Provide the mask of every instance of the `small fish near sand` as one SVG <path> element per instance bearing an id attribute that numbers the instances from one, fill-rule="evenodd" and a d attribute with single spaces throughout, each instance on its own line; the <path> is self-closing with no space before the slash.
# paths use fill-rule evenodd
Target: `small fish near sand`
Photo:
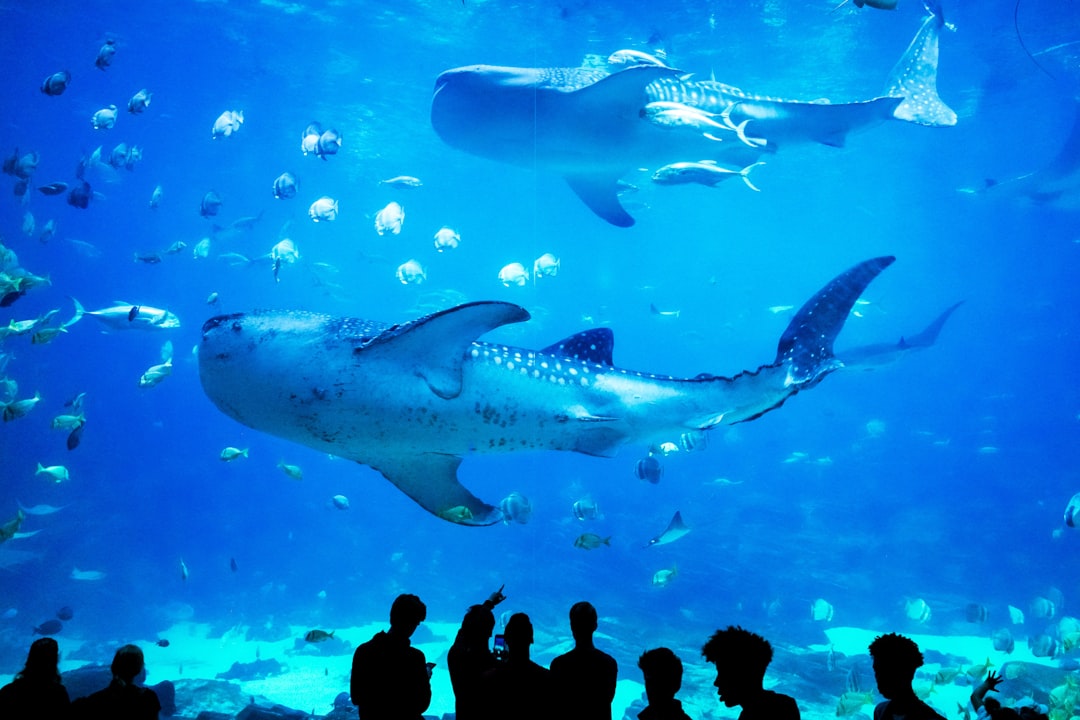
<path id="1" fill-rule="evenodd" d="M 312 643 L 318 643 L 333 639 L 335 631 L 327 632 L 322 630 L 314 629 L 307 632 L 304 637 L 305 641 Z"/>

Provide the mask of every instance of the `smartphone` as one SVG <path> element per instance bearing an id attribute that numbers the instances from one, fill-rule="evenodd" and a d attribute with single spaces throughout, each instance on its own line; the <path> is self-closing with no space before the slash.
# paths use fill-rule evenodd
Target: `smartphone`
<path id="1" fill-rule="evenodd" d="M 506 655 L 506 650 L 505 637 L 501 633 L 494 636 L 494 654 L 497 659 L 503 659 Z"/>

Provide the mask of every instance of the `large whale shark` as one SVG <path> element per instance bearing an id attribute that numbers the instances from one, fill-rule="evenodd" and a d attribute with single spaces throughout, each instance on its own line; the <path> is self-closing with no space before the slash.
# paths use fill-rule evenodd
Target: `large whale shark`
<path id="1" fill-rule="evenodd" d="M 305 312 L 263 311 L 216 316 L 204 324 L 198 353 L 200 378 L 206 394 L 221 411 L 249 427 L 372 467 L 432 514 L 466 525 L 491 525 L 503 519 L 500 510 L 476 497 L 458 481 L 457 470 L 465 454 L 556 450 L 610 457 L 626 442 L 650 444 L 678 438 L 681 434 L 751 420 L 781 406 L 790 396 L 814 386 L 842 364 L 833 356 L 833 343 L 861 292 L 894 258 L 882 257 L 862 262 L 832 280 L 798 311 L 781 338 L 773 362 L 730 377 L 702 374 L 688 380 L 616 368 L 612 361 L 613 335 L 609 329 L 595 327 L 537 351 L 478 341 L 479 337 L 500 326 L 530 319 L 524 308 L 505 302 L 472 302 L 396 325 Z"/>
<path id="2" fill-rule="evenodd" d="M 613 72 L 584 68 L 525 68 L 476 65 L 444 71 L 436 80 L 431 109 L 431 125 L 446 144 L 474 155 L 515 165 L 538 168 L 562 175 L 579 198 L 604 220 L 623 228 L 635 222 L 618 201 L 618 180 L 632 169 L 707 159 L 741 168 L 755 162 L 761 155 L 793 142 L 816 142 L 841 147 L 850 132 L 894 119 L 932 126 L 955 126 L 956 114 L 937 96 L 936 83 L 942 15 L 935 2 L 927 6 L 930 13 L 891 74 L 882 96 L 859 102 L 800 101 L 758 96 L 718 82 L 691 80 L 682 71 L 661 65 L 635 65 Z M 740 142 L 732 132 L 722 143 L 696 130 L 670 128 L 650 121 L 645 108 L 652 103 L 674 103 L 721 117 L 732 129 L 743 126 L 743 135 L 767 142 Z"/>

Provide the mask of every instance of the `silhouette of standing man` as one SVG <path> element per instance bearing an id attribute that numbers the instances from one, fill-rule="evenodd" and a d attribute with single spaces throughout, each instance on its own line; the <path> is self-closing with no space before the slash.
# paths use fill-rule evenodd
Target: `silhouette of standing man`
<path id="1" fill-rule="evenodd" d="M 942 716 L 915 695 L 912 685 L 917 668 L 923 665 L 923 655 L 914 641 L 898 634 L 892 633 L 875 638 L 868 648 L 873 660 L 873 669 L 879 693 L 887 700 L 875 706 L 873 720 L 945 720 Z"/>
<path id="2" fill-rule="evenodd" d="M 593 635 L 599 625 L 596 609 L 589 603 L 582 600 L 572 607 L 569 614 L 571 630 L 575 641 L 575 649 L 555 658 L 550 664 L 550 674 L 557 693 L 557 707 L 554 716 L 567 720 L 611 720 L 611 704 L 615 695 L 617 676 L 617 664 L 614 658 L 594 646 Z"/>
<path id="3" fill-rule="evenodd" d="M 410 646 L 410 637 L 426 616 L 426 606 L 415 594 L 401 594 L 394 600 L 390 612 L 390 630 L 377 633 L 370 641 L 359 646 L 354 654 L 351 676 L 350 691 L 352 702 L 358 707 L 360 720 L 418 720 L 429 706 L 431 699 L 430 679 L 432 666 L 428 665 L 422 651 Z"/>

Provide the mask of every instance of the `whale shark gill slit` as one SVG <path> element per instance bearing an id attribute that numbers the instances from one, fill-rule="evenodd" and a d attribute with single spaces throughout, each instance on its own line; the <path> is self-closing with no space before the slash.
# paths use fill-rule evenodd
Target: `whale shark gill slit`
<path id="1" fill-rule="evenodd" d="M 775 362 L 730 377 L 703 375 L 693 378 L 676 378 L 615 367 L 612 363 L 613 334 L 605 328 L 592 328 L 539 351 L 479 341 L 480 336 L 496 328 L 530 318 L 523 308 L 504 302 L 473 302 L 395 325 L 300 311 L 257 311 L 206 322 L 199 351 L 199 374 L 205 393 L 222 412 L 254 429 L 372 467 L 430 513 L 462 525 L 489 525 L 501 520 L 500 511 L 474 495 L 458 481 L 458 468 L 465 455 L 522 452 L 567 451 L 610 458 L 623 444 L 666 442 L 688 431 L 750 420 L 780 406 L 788 397 L 813 386 L 839 366 L 831 347 L 857 297 L 894 258 L 885 257 L 864 261 L 837 277 L 804 304 L 781 338 Z"/>

